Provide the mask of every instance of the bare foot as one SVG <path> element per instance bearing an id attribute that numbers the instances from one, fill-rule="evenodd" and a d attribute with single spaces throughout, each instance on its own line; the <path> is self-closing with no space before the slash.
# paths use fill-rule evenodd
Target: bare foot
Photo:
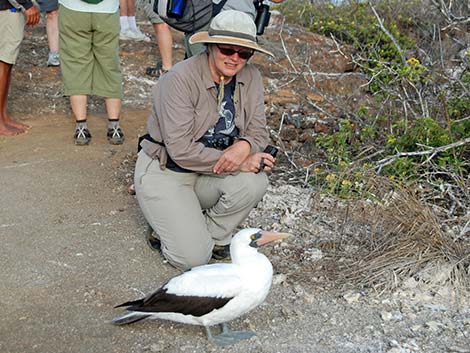
<path id="1" fill-rule="evenodd" d="M 21 132 L 15 129 L 16 130 L 14 130 L 10 128 L 5 125 L 0 125 L 0 136 L 15 136 L 20 134 Z"/>
<path id="2" fill-rule="evenodd" d="M 21 133 L 25 132 L 31 128 L 31 126 L 26 124 L 21 123 L 14 120 L 9 117 L 6 120 L 5 118 L 6 125 L 20 132 Z"/>

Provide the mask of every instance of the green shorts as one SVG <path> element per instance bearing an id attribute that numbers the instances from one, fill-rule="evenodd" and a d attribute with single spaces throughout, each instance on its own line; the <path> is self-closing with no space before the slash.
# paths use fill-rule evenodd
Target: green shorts
<path id="1" fill-rule="evenodd" d="M 120 30 L 119 19 L 119 13 L 95 13 L 74 11 L 60 5 L 59 10 L 59 41 L 61 69 L 65 95 L 87 95 L 92 94 L 108 98 L 122 98 L 122 79 L 119 56 L 119 34 Z"/>
<path id="2" fill-rule="evenodd" d="M 0 13 L 0 33 L 2 33 L 0 36 L 0 61 L 10 64 L 15 64 L 19 53 L 20 45 L 23 39 L 25 22 L 24 15 L 20 12 L 12 12 L 9 10 L 2 10 Z"/>

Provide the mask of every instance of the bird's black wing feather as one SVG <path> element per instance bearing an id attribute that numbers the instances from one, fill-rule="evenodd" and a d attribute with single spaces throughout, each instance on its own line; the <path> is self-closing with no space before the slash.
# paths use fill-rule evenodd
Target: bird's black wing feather
<path id="1" fill-rule="evenodd" d="M 146 312 L 171 312 L 180 313 L 186 315 L 192 315 L 198 317 L 202 316 L 214 310 L 222 307 L 230 301 L 233 297 L 225 298 L 204 297 L 194 296 L 184 296 L 167 293 L 167 289 L 161 288 L 146 297 L 146 298 L 132 302 L 128 302 L 130 306 L 126 309 L 131 311 Z M 125 306 L 124 304 L 119 306 Z"/>

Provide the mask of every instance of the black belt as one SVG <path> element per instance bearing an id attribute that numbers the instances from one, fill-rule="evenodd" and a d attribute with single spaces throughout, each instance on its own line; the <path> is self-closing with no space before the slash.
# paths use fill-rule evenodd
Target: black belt
<path id="1" fill-rule="evenodd" d="M 144 140 L 146 140 L 153 143 L 157 144 L 161 146 L 165 146 L 163 142 L 160 142 L 153 139 L 150 134 L 146 133 L 148 134 L 143 135 L 138 138 L 138 146 L 137 150 L 138 154 L 140 152 L 142 148 L 141 146 L 141 142 Z"/>

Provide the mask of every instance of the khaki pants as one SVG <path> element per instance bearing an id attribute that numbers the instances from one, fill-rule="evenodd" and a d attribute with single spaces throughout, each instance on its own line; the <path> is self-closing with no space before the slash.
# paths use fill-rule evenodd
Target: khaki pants
<path id="1" fill-rule="evenodd" d="M 25 20 L 24 16 L 20 11 L 12 12 L 9 10 L 2 10 L 0 13 L 0 60 L 8 64 L 15 64 L 19 53 L 20 45 L 23 39 L 24 33 Z"/>
<path id="2" fill-rule="evenodd" d="M 162 243 L 162 252 L 166 259 L 173 265 L 179 268 L 186 269 L 206 263 L 210 260 L 214 244 L 221 245 L 229 244 L 234 231 L 246 218 L 250 212 L 262 198 L 266 191 L 268 183 L 268 179 L 265 173 L 242 173 L 222 177 L 218 177 L 193 173 L 182 173 L 159 169 L 159 160 L 153 160 L 141 150 L 136 164 L 135 173 L 135 185 L 137 198 L 145 218 L 157 234 Z"/>
<path id="3" fill-rule="evenodd" d="M 73 11 L 60 4 L 59 11 L 59 41 L 61 68 L 65 96 L 94 94 L 106 98 L 122 98 L 122 78 L 120 69 L 119 48 L 119 13 L 96 13 Z"/>

